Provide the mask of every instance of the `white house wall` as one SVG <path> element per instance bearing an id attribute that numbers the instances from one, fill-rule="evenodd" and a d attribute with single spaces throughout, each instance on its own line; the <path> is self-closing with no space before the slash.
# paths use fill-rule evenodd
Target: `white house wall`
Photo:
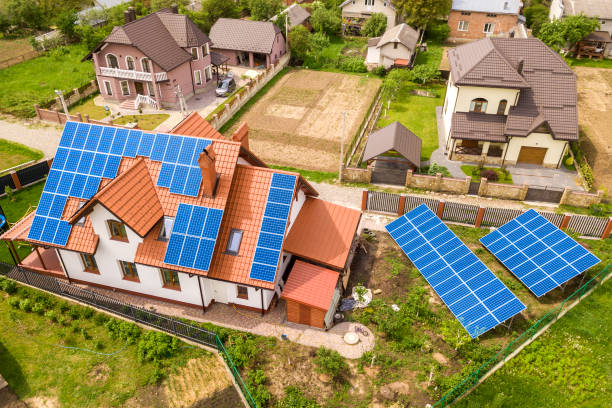
<path id="1" fill-rule="evenodd" d="M 274 295 L 274 290 L 259 289 L 247 286 L 248 294 L 248 299 L 242 299 L 237 297 L 238 293 L 237 288 L 238 284 L 229 282 L 214 280 L 208 280 L 208 284 L 209 284 L 216 302 L 225 303 L 232 303 L 238 305 L 249 307 L 257 309 L 261 309 L 262 305 L 261 298 L 261 290 L 263 290 L 264 309 L 268 308 Z"/>
<path id="2" fill-rule="evenodd" d="M 391 6 L 391 0 L 374 0 L 374 5 L 370 6 L 365 4 L 365 0 L 356 0 L 351 2 L 350 2 L 342 8 L 342 14 L 352 17 L 362 14 L 361 18 L 365 18 L 374 13 L 381 13 L 387 16 L 387 25 L 386 30 L 388 30 L 396 25 L 396 12 Z"/>
<path id="3" fill-rule="evenodd" d="M 446 141 L 449 138 L 452 120 L 452 116 L 454 112 L 458 94 L 458 88 L 454 84 L 452 80 L 452 75 L 451 75 L 448 82 L 445 100 L 443 107 L 443 119 L 445 135 Z"/>
<path id="4" fill-rule="evenodd" d="M 552 0 L 550 7 L 549 15 L 549 19 L 552 21 L 553 20 L 562 18 L 564 12 L 563 1 L 564 0 Z"/>
<path id="5" fill-rule="evenodd" d="M 382 63 L 386 68 L 390 68 L 394 64 L 396 59 L 405 59 L 409 61 L 411 59 L 412 53 L 404 44 L 398 43 L 398 47 L 394 48 L 394 43 L 388 43 L 381 47 L 380 48 L 380 53 L 382 57 Z"/>
<path id="6" fill-rule="evenodd" d="M 302 189 L 299 189 L 297 193 L 297 201 L 295 197 L 291 207 L 289 218 L 289 224 L 285 234 L 286 238 L 301 209 L 306 199 L 306 195 Z"/>
<path id="7" fill-rule="evenodd" d="M 548 167 L 557 167 L 561 158 L 564 156 L 566 144 L 566 141 L 556 140 L 549 134 L 537 133 L 533 133 L 526 137 L 512 137 L 508 144 L 505 161 L 509 164 L 515 164 L 520 152 L 522 146 L 548 148 L 543 162 L 543 166 Z"/>
<path id="8" fill-rule="evenodd" d="M 455 110 L 455 112 L 469 112 L 471 101 L 478 98 L 482 98 L 487 99 L 488 102 L 486 112 L 488 114 L 496 114 L 498 107 L 500 101 L 504 99 L 508 101 L 505 112 L 504 114 L 508 114 L 510 107 L 515 105 L 518 98 L 519 90 L 515 89 L 465 86 L 460 86 L 459 88 Z"/>
<path id="9" fill-rule="evenodd" d="M 380 64 L 380 48 L 379 48 L 375 46 L 369 46 L 367 52 L 366 63 L 371 64 Z"/>

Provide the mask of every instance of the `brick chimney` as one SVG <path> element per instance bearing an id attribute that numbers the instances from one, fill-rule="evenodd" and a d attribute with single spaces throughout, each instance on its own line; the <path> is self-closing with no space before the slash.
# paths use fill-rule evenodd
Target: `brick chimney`
<path id="1" fill-rule="evenodd" d="M 248 130 L 249 132 L 248 126 L 246 122 L 243 122 L 237 130 L 233 133 L 232 138 L 233 141 L 240 142 L 242 146 L 243 147 L 248 150 L 249 149 L 248 134 Z"/>
<path id="2" fill-rule="evenodd" d="M 216 155 L 213 148 L 213 143 L 201 152 L 198 159 L 198 163 L 202 173 L 202 186 L 203 194 L 208 197 L 212 197 L 215 192 L 217 181 L 217 176 L 215 164 L 216 159 Z"/>
<path id="3" fill-rule="evenodd" d="M 173 3 L 170 8 L 171 8 L 172 12 L 172 13 L 177 14 L 178 14 L 178 5 L 175 3 Z"/>
<path id="4" fill-rule="evenodd" d="M 136 20 L 136 13 L 134 7 L 130 6 L 127 10 L 124 11 L 124 19 L 126 24 Z"/>

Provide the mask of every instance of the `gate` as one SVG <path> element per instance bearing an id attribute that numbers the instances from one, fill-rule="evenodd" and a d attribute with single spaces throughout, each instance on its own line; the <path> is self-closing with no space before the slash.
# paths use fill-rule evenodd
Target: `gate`
<path id="1" fill-rule="evenodd" d="M 385 157 L 384 159 L 378 158 L 375 160 L 371 177 L 371 183 L 398 185 L 404 186 L 406 182 L 406 175 L 410 165 L 404 160 L 389 158 Z"/>
<path id="2" fill-rule="evenodd" d="M 554 187 L 547 186 L 543 187 L 537 187 L 529 186 L 525 199 L 525 201 L 538 201 L 555 203 L 559 203 L 561 199 L 563 193 L 563 189 Z"/>
<path id="3" fill-rule="evenodd" d="M 469 187 L 468 194 L 471 195 L 478 195 L 479 187 L 480 186 L 480 182 L 475 182 L 471 181 Z"/>

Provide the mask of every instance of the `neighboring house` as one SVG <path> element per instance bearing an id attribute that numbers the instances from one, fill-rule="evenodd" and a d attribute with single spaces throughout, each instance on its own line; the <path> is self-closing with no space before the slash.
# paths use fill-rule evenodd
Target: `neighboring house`
<path id="1" fill-rule="evenodd" d="M 104 11 L 116 6 L 123 4 L 128 2 L 128 0 L 93 0 L 93 6 L 88 8 L 81 11 L 77 14 L 78 17 L 77 24 L 80 24 L 83 19 L 86 19 L 89 24 L 94 27 L 105 25 L 107 21 L 104 15 Z M 93 17 L 95 18 L 88 18 Z"/>
<path id="2" fill-rule="evenodd" d="M 387 18 L 387 25 L 386 29 L 389 30 L 398 24 L 399 20 L 399 17 L 391 0 L 347 0 L 339 5 L 342 13 L 343 30 L 352 31 L 356 31 L 350 28 L 361 28 L 373 13 L 383 13 Z"/>
<path id="3" fill-rule="evenodd" d="M 551 168 L 559 168 L 570 141 L 578 141 L 577 99 L 576 76 L 562 58 L 538 39 L 488 38 L 460 46 L 448 51 L 450 74 L 442 115 L 449 159 L 500 165 L 533 164 Z"/>
<path id="4" fill-rule="evenodd" d="M 514 30 L 519 20 L 519 13 L 522 2 L 519 0 L 453 0 L 448 20 L 448 24 L 450 28 L 449 38 L 454 40 L 461 39 L 479 39 L 491 36 L 507 36 Z"/>
<path id="5" fill-rule="evenodd" d="M 318 192 L 298 174 L 269 168 L 248 150 L 248 127 L 244 123 L 228 141 L 200 116 L 194 112 L 168 134 L 71 122 L 66 124 L 37 209 L 22 219 L 0 238 L 7 241 L 26 241 L 37 249 L 19 264 L 31 270 L 83 284 L 203 309 L 215 302 L 229 304 L 264 313 L 272 307 L 280 296 L 295 264 L 315 264 L 337 280 L 347 280 L 356 244 L 356 234 L 361 212 L 317 199 Z M 334 291 L 324 296 L 328 310 L 335 311 L 338 298 Z M 312 300 L 302 294 L 301 301 L 321 306 L 322 294 L 311 294 Z"/>
<path id="6" fill-rule="evenodd" d="M 269 21 L 257 21 L 223 18 L 219 18 L 209 31 L 214 51 L 229 58 L 227 64 L 231 66 L 246 65 L 252 68 L 256 66 L 268 67 L 280 59 L 287 51 L 284 37 L 279 27 Z"/>
<path id="7" fill-rule="evenodd" d="M 310 13 L 306 9 L 302 7 L 299 4 L 295 3 L 284 9 L 280 14 L 271 18 L 270 21 L 274 22 L 278 18 L 286 19 L 286 15 L 289 21 L 289 30 L 299 25 L 309 26 Z"/>
<path id="8" fill-rule="evenodd" d="M 552 0 L 549 15 L 550 20 L 561 19 L 566 16 L 570 16 L 583 14 L 588 17 L 596 17 L 600 23 L 599 31 L 596 31 L 590 36 L 584 39 L 592 44 L 584 44 L 584 45 L 591 46 L 595 49 L 601 49 L 601 52 L 595 52 L 602 55 L 607 58 L 612 58 L 612 1 L 608 0 Z"/>
<path id="9" fill-rule="evenodd" d="M 126 11 L 126 24 L 116 28 L 83 60 L 92 59 L 101 95 L 106 101 L 123 102 L 124 108 L 138 109 L 137 96 L 142 95 L 146 101 L 158 107 L 165 106 L 174 107 L 178 105 L 178 95 L 179 87 L 185 99 L 205 90 L 206 84 L 212 80 L 212 73 L 210 51 L 210 39 L 185 15 L 174 13 L 170 10 L 162 10 L 137 20 L 133 7 Z"/>
<path id="10" fill-rule="evenodd" d="M 420 34 L 407 24 L 402 23 L 385 32 L 381 37 L 372 38 L 368 40 L 368 47 L 366 63 L 370 69 L 379 66 L 383 66 L 388 69 L 394 66 L 410 66 L 414 57 L 418 39 Z"/>

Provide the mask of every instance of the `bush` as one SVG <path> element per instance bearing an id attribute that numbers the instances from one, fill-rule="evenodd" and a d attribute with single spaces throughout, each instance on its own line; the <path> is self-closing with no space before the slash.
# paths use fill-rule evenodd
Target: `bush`
<path id="1" fill-rule="evenodd" d="M 68 315 L 69 315 L 71 319 L 76 320 L 80 319 L 81 315 L 80 307 L 76 306 L 74 306 L 70 308 Z"/>
<path id="2" fill-rule="evenodd" d="M 439 165 L 435 162 L 430 165 L 430 166 L 427 171 L 427 174 L 435 176 L 437 173 L 441 173 L 443 177 L 450 177 L 450 173 L 446 167 Z"/>
<path id="3" fill-rule="evenodd" d="M 97 313 L 96 315 L 95 313 L 93 320 L 95 324 L 99 326 L 103 325 L 110 320 L 110 317 L 102 313 Z"/>
<path id="4" fill-rule="evenodd" d="M 48 318 L 53 322 L 57 322 L 57 313 L 53 310 L 47 310 L 44 314 L 44 316 Z"/>
<path id="5" fill-rule="evenodd" d="M 22 299 L 19 303 L 19 308 L 24 311 L 29 312 L 31 311 L 32 307 L 32 301 L 29 299 Z"/>
<path id="6" fill-rule="evenodd" d="M 90 340 L 92 337 L 89 333 L 85 328 L 81 328 L 80 331 L 81 334 L 85 340 Z"/>
<path id="7" fill-rule="evenodd" d="M 138 357 L 141 362 L 148 361 L 157 361 L 171 356 L 179 349 L 180 341 L 175 337 L 170 336 L 164 333 L 148 331 L 142 336 L 138 344 Z"/>
<path id="8" fill-rule="evenodd" d="M 1 278 L 0 279 L 0 288 L 8 294 L 12 294 L 16 292 L 17 288 L 17 286 L 15 282 L 9 279 L 3 277 Z"/>
<path id="9" fill-rule="evenodd" d="M 237 368 L 241 368 L 250 365 L 258 353 L 258 348 L 254 338 L 248 334 L 240 335 L 231 336 L 226 347 L 229 356 Z"/>
<path id="10" fill-rule="evenodd" d="M 364 58 L 356 56 L 344 57 L 340 62 L 339 67 L 342 71 L 359 73 L 362 72 L 368 72 L 366 67 Z"/>
<path id="11" fill-rule="evenodd" d="M 384 66 L 378 66 L 377 68 L 373 70 L 373 73 L 378 76 L 382 78 L 386 76 L 387 72 Z"/>
<path id="12" fill-rule="evenodd" d="M 285 389 L 285 395 L 282 400 L 277 403 L 276 408 L 321 408 L 314 400 L 306 398 L 303 393 L 298 387 L 294 386 L 290 386 Z"/>
<path id="13" fill-rule="evenodd" d="M 572 156 L 568 156 L 565 160 L 564 162 L 567 167 L 571 167 L 574 163 L 574 160 Z"/>
<path id="14" fill-rule="evenodd" d="M 115 319 L 110 319 L 104 324 L 108 331 L 111 338 L 118 338 L 125 341 L 129 344 L 134 344 L 141 334 L 141 329 L 137 326 L 135 324 Z"/>
<path id="15" fill-rule="evenodd" d="M 341 28 L 342 22 L 341 18 L 337 9 L 328 9 L 321 5 L 313 6 L 313 10 L 311 14 L 310 21 L 314 31 L 324 33 L 328 35 L 334 35 L 339 33 Z"/>
<path id="16" fill-rule="evenodd" d="M 94 316 L 95 311 L 92 309 L 88 307 L 84 307 L 86 308 L 82 308 L 81 312 L 83 317 L 87 319 L 89 319 Z"/>
<path id="17" fill-rule="evenodd" d="M 592 174 L 592 170 L 589 164 L 585 161 L 580 165 L 580 166 L 583 177 L 587 185 L 589 190 L 593 188 L 594 182 L 594 178 Z"/>
<path id="18" fill-rule="evenodd" d="M 95 340 L 94 343 L 94 347 L 96 350 L 100 350 L 104 349 L 104 344 L 99 340 Z"/>
<path id="19" fill-rule="evenodd" d="M 316 365 L 315 371 L 322 373 L 331 375 L 335 379 L 340 379 L 348 369 L 348 365 L 344 359 L 337 351 L 326 348 L 322 346 L 317 350 L 317 354 L 314 360 L 314 364 Z"/>
<path id="20" fill-rule="evenodd" d="M 8 303 L 11 307 L 15 308 L 19 308 L 20 304 L 20 299 L 18 298 L 13 297 L 8 299 Z"/>
<path id="21" fill-rule="evenodd" d="M 361 35 L 368 37 L 377 37 L 381 36 L 385 32 L 387 25 L 387 17 L 382 13 L 373 13 L 368 19 L 364 25 L 361 30 Z"/>
<path id="22" fill-rule="evenodd" d="M 480 173 L 481 177 L 483 177 L 487 179 L 489 181 L 494 182 L 498 180 L 498 175 L 496 171 L 491 169 L 486 169 L 488 170 L 482 170 Z"/>
<path id="23" fill-rule="evenodd" d="M 425 84 L 433 81 L 439 78 L 440 72 L 437 67 L 435 67 L 428 65 L 416 65 L 410 72 L 410 79 L 415 82 L 420 82 L 421 84 Z"/>
<path id="24" fill-rule="evenodd" d="M 35 302 L 32 307 L 32 311 L 40 315 L 42 315 L 45 311 L 45 307 L 44 303 L 40 302 Z"/>
<path id="25" fill-rule="evenodd" d="M 258 406 L 263 407 L 267 406 L 269 399 L 270 401 L 271 396 L 270 392 L 265 388 L 265 383 L 268 379 L 262 369 L 259 369 L 255 371 L 250 371 L 247 375 L 247 386 L 251 394 Z"/>
<path id="26" fill-rule="evenodd" d="M 448 37 L 450 33 L 450 28 L 448 24 L 444 21 L 440 21 L 435 24 L 431 24 L 427 29 L 425 35 L 426 39 L 435 42 L 441 43 L 445 41 Z"/>

